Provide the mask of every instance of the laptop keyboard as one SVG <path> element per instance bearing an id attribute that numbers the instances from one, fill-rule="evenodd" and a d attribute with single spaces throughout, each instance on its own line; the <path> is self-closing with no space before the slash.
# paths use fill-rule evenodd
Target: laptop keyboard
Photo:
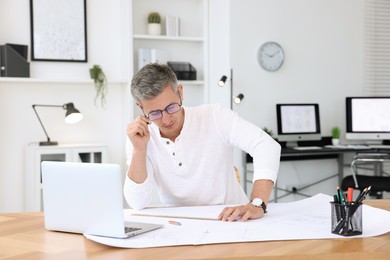
<path id="1" fill-rule="evenodd" d="M 125 233 L 128 233 L 140 230 L 143 228 L 128 227 L 123 228 L 125 229 Z"/>

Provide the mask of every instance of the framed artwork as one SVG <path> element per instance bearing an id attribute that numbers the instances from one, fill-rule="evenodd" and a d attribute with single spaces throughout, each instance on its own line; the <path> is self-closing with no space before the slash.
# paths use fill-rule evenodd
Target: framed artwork
<path id="1" fill-rule="evenodd" d="M 31 60 L 36 61 L 55 61 L 78 62 L 87 62 L 87 44 L 86 9 L 86 0 L 30 0 L 31 28 Z"/>

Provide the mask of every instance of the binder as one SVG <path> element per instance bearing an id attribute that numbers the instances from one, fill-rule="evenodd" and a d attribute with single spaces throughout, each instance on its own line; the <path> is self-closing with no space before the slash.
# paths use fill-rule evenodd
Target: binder
<path id="1" fill-rule="evenodd" d="M 167 64 L 167 62 L 171 60 L 171 52 L 167 50 L 153 48 L 153 49 L 144 48 L 140 48 L 139 50 L 138 48 L 138 70 L 142 69 L 141 68 L 147 64 L 152 63 Z"/>
<path id="2" fill-rule="evenodd" d="M 141 48 L 139 49 L 138 50 L 138 70 L 139 70 L 144 66 L 147 64 L 151 63 L 151 53 L 150 49 Z"/>
<path id="3" fill-rule="evenodd" d="M 27 45 L 7 44 L 0 46 L 0 77 L 30 77 L 30 65 L 27 61 Z"/>

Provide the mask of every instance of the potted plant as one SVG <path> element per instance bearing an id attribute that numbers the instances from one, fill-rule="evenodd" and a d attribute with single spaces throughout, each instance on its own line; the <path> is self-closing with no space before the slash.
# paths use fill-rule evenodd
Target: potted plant
<path id="1" fill-rule="evenodd" d="M 272 130 L 267 128 L 268 127 L 264 127 L 261 129 L 273 138 L 273 131 Z"/>
<path id="2" fill-rule="evenodd" d="M 151 35 L 161 35 L 161 18 L 159 13 L 157 12 L 151 12 L 148 16 L 148 34 Z"/>
<path id="3" fill-rule="evenodd" d="M 107 86 L 107 80 L 105 75 L 102 69 L 99 65 L 93 65 L 93 67 L 89 69 L 91 79 L 95 80 L 94 81 L 95 88 L 96 92 L 95 100 L 94 101 L 96 106 L 97 102 L 97 99 L 100 98 L 101 105 L 103 108 L 106 102 Z"/>
<path id="4" fill-rule="evenodd" d="M 337 127 L 333 127 L 332 130 L 332 145 L 339 145 L 340 141 L 340 129 Z"/>

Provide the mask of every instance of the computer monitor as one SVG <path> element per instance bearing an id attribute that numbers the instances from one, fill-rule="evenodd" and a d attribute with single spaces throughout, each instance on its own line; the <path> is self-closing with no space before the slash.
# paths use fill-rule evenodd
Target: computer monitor
<path id="1" fill-rule="evenodd" d="M 297 146 L 297 141 L 321 140 L 320 118 L 319 111 L 319 104 L 276 104 L 277 114 L 278 141 L 287 141 L 287 147 Z"/>
<path id="2" fill-rule="evenodd" d="M 380 143 L 386 139 L 390 139 L 390 97 L 346 97 L 346 140 L 359 140 L 366 141 L 367 143 L 374 142 Z"/>

